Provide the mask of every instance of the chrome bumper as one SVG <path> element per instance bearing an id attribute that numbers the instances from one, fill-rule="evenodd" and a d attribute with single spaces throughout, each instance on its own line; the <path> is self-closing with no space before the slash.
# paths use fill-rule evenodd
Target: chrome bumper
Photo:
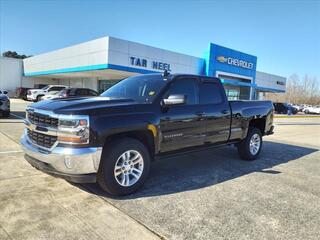
<path id="1" fill-rule="evenodd" d="M 32 101 L 33 101 L 37 99 L 32 95 L 27 95 L 27 100 Z"/>
<path id="2" fill-rule="evenodd" d="M 82 174 L 85 180 L 86 175 L 95 175 L 98 171 L 102 149 L 102 148 L 91 147 L 85 148 L 77 148 L 55 147 L 50 151 L 34 145 L 25 134 L 21 139 L 21 143 L 23 150 L 26 154 L 25 158 L 31 165 L 44 172 L 64 178 L 71 181 L 78 182 L 92 182 L 93 179 L 86 181 L 80 178 Z M 75 180 L 80 177 L 79 181 Z"/>

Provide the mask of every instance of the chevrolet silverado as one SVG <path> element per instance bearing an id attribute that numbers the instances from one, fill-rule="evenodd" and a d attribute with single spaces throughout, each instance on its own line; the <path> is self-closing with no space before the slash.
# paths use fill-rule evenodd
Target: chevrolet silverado
<path id="1" fill-rule="evenodd" d="M 222 145 L 235 145 L 241 158 L 247 160 L 253 160 L 257 158 L 262 148 L 262 136 L 273 134 L 273 106 L 271 101 L 228 101 L 222 84 L 219 78 L 194 75 L 180 74 L 146 74 L 127 78 L 113 86 L 97 97 L 85 98 L 87 97 L 47 100 L 32 104 L 27 110 L 27 116 L 25 122 L 26 128 L 21 140 L 26 160 L 34 167 L 49 174 L 60 177 L 72 182 L 98 182 L 102 189 L 114 195 L 126 195 L 132 193 L 141 187 L 147 178 L 152 160 L 168 155 L 185 153 L 196 150 L 203 150 Z"/>

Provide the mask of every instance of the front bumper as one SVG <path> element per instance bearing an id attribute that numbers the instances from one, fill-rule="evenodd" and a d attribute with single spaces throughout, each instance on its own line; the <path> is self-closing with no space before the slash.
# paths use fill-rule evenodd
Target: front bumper
<path id="1" fill-rule="evenodd" d="M 32 101 L 36 100 L 36 97 L 33 95 L 27 95 L 27 100 Z"/>
<path id="2" fill-rule="evenodd" d="M 25 134 L 21 139 L 21 143 L 23 150 L 25 153 L 25 159 L 34 167 L 42 171 L 54 176 L 60 177 L 72 182 L 76 182 L 80 183 L 87 182 L 96 182 L 96 174 L 98 170 L 101 156 L 102 148 L 91 147 L 85 148 L 71 148 L 61 147 L 55 146 L 52 150 L 48 150 L 41 147 L 39 147 L 32 143 Z"/>
<path id="3" fill-rule="evenodd" d="M 0 100 L 0 111 L 5 111 L 3 112 L 10 111 L 10 103 L 11 102 L 7 101 Z"/>

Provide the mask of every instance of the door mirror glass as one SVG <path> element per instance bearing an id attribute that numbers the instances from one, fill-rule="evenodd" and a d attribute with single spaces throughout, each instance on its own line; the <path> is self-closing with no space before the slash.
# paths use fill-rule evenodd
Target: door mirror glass
<path id="1" fill-rule="evenodd" d="M 181 105 L 186 103 L 186 99 L 184 95 L 176 94 L 172 95 L 170 95 L 167 99 L 163 99 L 163 101 L 166 106 L 173 105 Z"/>

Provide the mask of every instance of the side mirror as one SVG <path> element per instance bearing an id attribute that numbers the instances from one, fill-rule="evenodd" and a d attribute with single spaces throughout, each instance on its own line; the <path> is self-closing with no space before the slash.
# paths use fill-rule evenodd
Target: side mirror
<path id="1" fill-rule="evenodd" d="M 3 94 L 6 94 L 4 95 L 8 94 L 8 91 L 3 91 Z"/>
<path id="2" fill-rule="evenodd" d="M 163 99 L 164 104 L 165 106 L 176 105 L 181 105 L 186 103 L 186 97 L 183 95 L 177 94 L 173 94 L 175 95 L 170 95 L 167 99 Z"/>

